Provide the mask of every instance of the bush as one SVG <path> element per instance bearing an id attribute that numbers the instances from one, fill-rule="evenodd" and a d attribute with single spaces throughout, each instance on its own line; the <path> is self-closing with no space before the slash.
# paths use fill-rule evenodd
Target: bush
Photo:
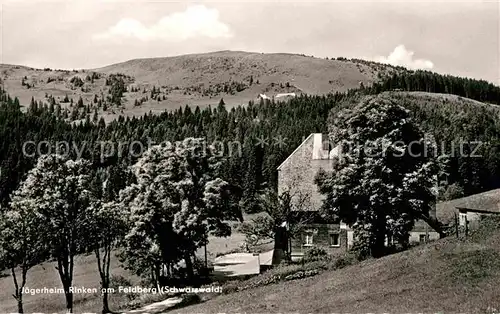
<path id="1" fill-rule="evenodd" d="M 129 287 L 133 286 L 131 281 L 123 276 L 119 275 L 111 275 L 110 279 L 110 283 L 109 286 L 117 291 L 118 291 L 120 286 L 125 287 Z M 139 294 L 130 293 L 126 293 L 127 297 L 129 301 L 130 302 L 134 300 L 139 297 Z"/>
<path id="2" fill-rule="evenodd" d="M 84 84 L 83 80 L 79 77 L 77 76 L 75 76 L 71 78 L 70 83 L 71 83 L 76 87 L 82 87 Z"/>
<path id="3" fill-rule="evenodd" d="M 233 293 L 239 291 L 240 286 L 241 288 L 242 281 L 236 280 L 232 281 L 230 281 L 225 283 L 222 290 L 223 292 L 223 294 L 228 294 Z"/>
<path id="4" fill-rule="evenodd" d="M 302 260 L 304 262 L 316 261 L 319 260 L 326 259 L 328 255 L 326 251 L 326 250 L 323 249 L 318 247 L 312 247 L 306 251 Z"/>
<path id="5" fill-rule="evenodd" d="M 284 278 L 286 280 L 292 280 L 301 279 L 317 275 L 320 272 L 316 269 L 312 269 L 314 270 L 299 271 L 295 273 L 289 275 Z"/>
<path id="6" fill-rule="evenodd" d="M 187 306 L 196 304 L 201 302 L 202 301 L 200 296 L 197 294 L 186 294 L 182 296 L 182 301 L 169 309 L 170 310 L 181 308 Z"/>
<path id="7" fill-rule="evenodd" d="M 203 278 L 208 277 L 213 270 L 213 265 L 212 261 L 208 260 L 207 261 L 207 265 L 205 265 L 205 260 L 196 257 L 193 262 L 193 266 L 195 274 L 196 275 Z"/>
<path id="8" fill-rule="evenodd" d="M 362 228 L 358 227 L 358 228 L 354 230 L 354 236 L 355 240 L 353 246 L 350 250 L 356 257 L 359 261 L 365 260 L 371 256 L 370 239 L 370 233 Z"/>
<path id="9" fill-rule="evenodd" d="M 132 282 L 128 279 L 123 276 L 119 275 L 111 275 L 110 280 L 110 286 L 111 288 L 115 288 L 115 290 L 118 290 L 119 286 L 129 287 L 132 286 Z"/>
<path id="10" fill-rule="evenodd" d="M 358 260 L 357 256 L 355 254 L 351 253 L 348 253 L 344 255 L 340 257 L 339 257 L 334 261 L 333 265 L 334 269 L 339 269 L 355 264 Z"/>

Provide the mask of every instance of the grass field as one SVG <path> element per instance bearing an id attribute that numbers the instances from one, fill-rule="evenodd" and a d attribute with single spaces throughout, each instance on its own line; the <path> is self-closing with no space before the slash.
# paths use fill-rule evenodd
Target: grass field
<path id="1" fill-rule="evenodd" d="M 369 313 L 498 313 L 500 309 L 500 230 L 498 223 L 485 226 L 466 240 L 447 238 L 400 253 L 367 261 L 335 271 L 328 271 L 314 277 L 256 288 L 217 297 L 204 303 L 174 311 L 180 313 L 219 313 L 223 312 L 244 313 Z"/>
<path id="2" fill-rule="evenodd" d="M 74 286 L 82 286 L 88 288 L 99 288 L 99 278 L 96 261 L 93 255 L 79 256 L 75 259 L 74 277 Z M 25 312 L 61 312 L 65 310 L 65 303 L 64 294 L 38 294 L 34 295 L 24 295 L 24 308 Z M 57 272 L 54 267 L 56 263 L 45 263 L 32 269 L 28 274 L 26 287 L 31 288 L 61 288 L 62 286 Z M 14 287 L 11 276 L 0 278 L 0 313 L 17 312 L 17 305 L 12 295 Z M 74 308 L 75 312 L 92 311 L 100 311 L 102 308 L 100 296 L 92 294 L 75 294 L 75 299 Z M 140 279 L 132 275 L 119 266 L 117 258 L 113 258 L 111 267 L 113 275 L 121 275 L 130 279 L 132 283 L 138 284 Z M 127 302 L 125 295 L 115 295 L 110 298 L 111 305 L 123 304 Z"/>

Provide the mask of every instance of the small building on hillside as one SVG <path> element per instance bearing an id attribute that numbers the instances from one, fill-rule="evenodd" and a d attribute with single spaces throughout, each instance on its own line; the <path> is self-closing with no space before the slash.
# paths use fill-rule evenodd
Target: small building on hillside
<path id="1" fill-rule="evenodd" d="M 296 94 L 292 92 L 290 93 L 279 93 L 274 97 L 277 98 L 281 98 L 292 97 L 296 97 Z"/>
<path id="2" fill-rule="evenodd" d="M 307 249 L 314 246 L 321 247 L 331 254 L 339 254 L 345 252 L 352 246 L 354 241 L 353 230 L 346 224 L 335 218 L 326 221 L 319 213 L 325 196 L 320 193 L 314 181 L 319 170 L 332 171 L 332 160 L 338 156 L 339 151 L 337 147 L 332 147 L 328 137 L 320 133 L 315 133 L 309 135 L 278 168 L 278 195 L 287 192 L 291 195 L 292 210 L 303 213 L 296 215 L 303 225 L 300 236 L 292 237 L 288 246 L 293 259 L 304 254 Z M 425 242 L 439 238 L 439 234 L 423 221 L 417 221 L 410 235 L 410 242 Z"/>
<path id="3" fill-rule="evenodd" d="M 500 188 L 448 201 L 438 203 L 436 209 L 437 219 L 445 225 L 449 225 L 458 224 L 460 227 L 468 229 L 473 229 L 477 228 L 481 219 L 485 217 L 496 215 L 500 216 Z"/>

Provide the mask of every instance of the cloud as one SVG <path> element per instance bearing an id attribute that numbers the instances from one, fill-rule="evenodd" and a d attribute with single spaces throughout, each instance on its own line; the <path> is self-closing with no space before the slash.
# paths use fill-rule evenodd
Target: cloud
<path id="1" fill-rule="evenodd" d="M 229 38 L 233 36 L 229 26 L 219 20 L 219 11 L 216 9 L 210 9 L 203 5 L 191 5 L 185 11 L 173 13 L 162 18 L 155 24 L 148 27 L 143 24 L 139 21 L 129 18 L 123 18 L 116 24 L 108 29 L 106 32 L 94 35 L 93 38 L 97 40 L 119 38 L 134 38 L 146 41 L 158 40 L 171 41 L 180 41 L 196 37 L 221 38 Z"/>
<path id="2" fill-rule="evenodd" d="M 414 52 L 406 49 L 405 45 L 399 45 L 390 53 L 388 57 L 380 56 L 375 58 L 374 61 L 385 63 L 397 66 L 402 66 L 406 67 L 410 69 L 431 69 L 435 66 L 432 61 L 425 59 L 414 59 Z"/>

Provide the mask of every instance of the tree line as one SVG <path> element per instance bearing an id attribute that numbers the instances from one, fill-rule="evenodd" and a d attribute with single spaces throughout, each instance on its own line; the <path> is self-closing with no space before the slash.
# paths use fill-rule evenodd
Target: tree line
<path id="1" fill-rule="evenodd" d="M 380 82 L 373 84 L 371 91 L 377 93 L 384 91 L 399 89 L 406 91 L 419 91 L 435 93 L 441 93 L 452 94 L 473 99 L 478 101 L 496 104 L 500 104 L 500 88 L 497 86 L 484 80 L 478 80 L 469 78 L 444 75 L 428 71 L 421 70 L 411 71 L 407 70 L 405 71 L 396 71 L 386 77 Z"/>
<path id="2" fill-rule="evenodd" d="M 264 189 L 275 189 L 277 184 L 276 168 L 310 133 L 327 131 L 328 115 L 353 106 L 364 96 L 397 89 L 420 90 L 454 93 L 490 103 L 498 103 L 499 88 L 482 81 L 443 76 L 418 71 L 392 75 L 374 86 L 321 96 L 302 95 L 286 102 L 262 101 L 227 110 L 223 100 L 216 106 L 203 109 L 186 107 L 156 115 L 150 113 L 140 117 L 120 117 L 107 125 L 103 119 L 70 124 L 61 116 L 56 115 L 47 104 L 31 106 L 23 113 L 17 98 L 12 98 L 0 88 L 0 201 L 7 240 L 18 234 L 36 232 L 31 226 L 40 219 L 55 229 L 65 229 L 70 237 L 56 240 L 42 237 L 21 237 L 41 241 L 30 244 L 40 249 L 28 251 L 36 255 L 16 255 L 19 248 L 28 249 L 28 243 L 21 243 L 13 250 L 7 246 L 2 250 L 10 250 L 5 267 L 20 266 L 27 269 L 50 256 L 56 259 L 63 286 L 67 287 L 72 278 L 72 257 L 84 251 L 94 251 L 99 261 L 102 284 L 106 286 L 106 271 L 109 267 L 109 253 L 120 238 L 129 238 L 120 244 L 126 249 L 121 259 L 138 274 L 158 281 L 160 275 L 175 273 L 175 264 L 183 258 L 192 276 L 192 256 L 195 249 L 204 243 L 208 232 L 227 236 L 228 228 L 221 222 L 228 217 L 236 219 L 241 211 L 254 212 L 262 210 L 261 194 Z M 486 143 L 480 150 L 482 157 L 471 159 L 459 155 L 449 157 L 451 166 L 442 188 L 457 197 L 500 187 L 500 164 L 497 153 L 499 140 L 499 118 L 488 108 L 466 103 L 460 104 L 432 99 L 425 101 L 396 93 L 392 97 L 405 108 L 426 133 L 433 134 L 438 144 L 444 144 L 448 155 L 455 149 L 448 144 L 458 140 L 473 141 L 480 140 Z M 215 161 L 209 158 L 191 160 L 159 145 L 143 153 L 133 142 L 137 141 L 147 146 L 149 142 L 178 142 L 187 139 L 197 148 L 196 139 L 203 138 L 206 143 L 221 141 L 224 158 Z M 86 219 L 81 225 L 110 231 L 89 243 L 78 243 L 82 231 L 61 224 L 61 219 L 50 215 L 66 216 L 71 208 L 71 219 Z M 116 229 L 101 228 L 112 214 L 130 207 L 127 216 L 141 227 L 129 229 L 131 220 L 116 221 Z M 159 233 L 178 237 L 182 247 L 162 242 Z M 113 154 L 103 154 L 101 142 L 120 143 Z M 52 154 L 63 148 L 60 143 L 71 143 L 65 159 Z M 149 234 L 148 248 L 135 246 L 138 239 Z M 60 211 L 49 213 L 48 204 L 60 206 Z M 50 198 L 41 202 L 35 190 Z M 229 148 L 236 143 L 236 153 L 228 155 Z M 49 188 L 55 178 L 60 178 L 61 183 Z M 167 163 L 160 169 L 157 164 L 159 159 Z M 162 182 L 150 181 L 155 177 L 162 178 Z M 34 143 L 26 152 L 26 142 Z M 18 219 L 31 219 L 20 225 Z M 165 195 L 169 195 L 171 202 L 165 203 Z M 67 295 L 67 303 L 72 304 L 72 297 Z M 207 213 L 201 209 L 218 208 Z M 140 259 L 147 255 L 147 263 Z M 122 90 L 121 85 L 117 89 L 117 95 Z"/>

